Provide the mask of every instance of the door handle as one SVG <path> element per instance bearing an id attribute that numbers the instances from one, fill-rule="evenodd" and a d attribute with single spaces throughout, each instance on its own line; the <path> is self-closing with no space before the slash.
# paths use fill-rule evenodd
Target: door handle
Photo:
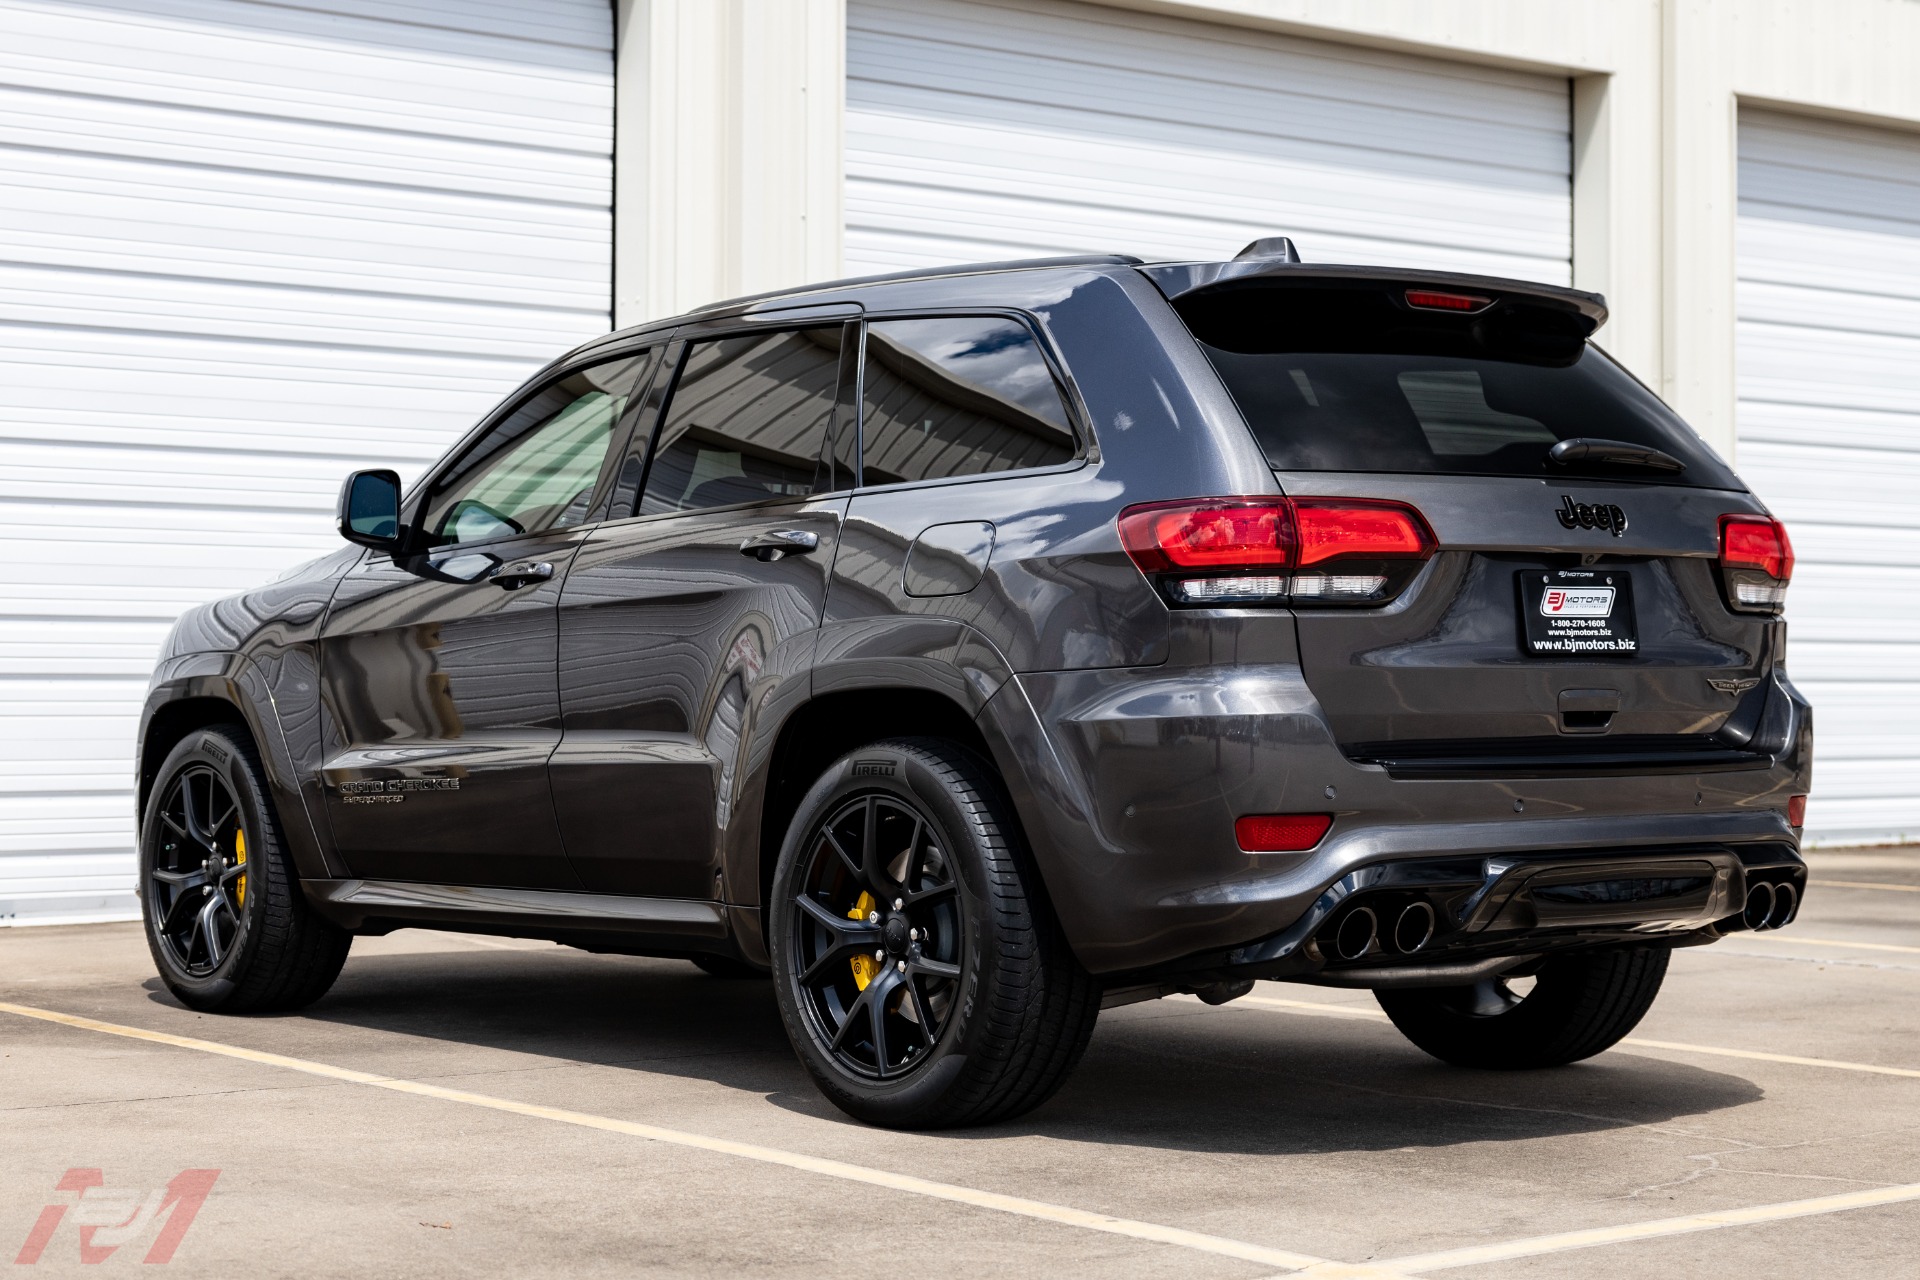
<path id="1" fill-rule="evenodd" d="M 521 561 L 503 566 L 490 577 L 491 582 L 503 589 L 514 590 L 553 579 L 554 565 L 548 562 Z"/>
<path id="2" fill-rule="evenodd" d="M 802 530 L 776 530 L 750 536 L 740 546 L 741 553 L 764 562 L 776 561 L 788 555 L 808 554 L 816 550 L 819 544 L 818 534 Z"/>

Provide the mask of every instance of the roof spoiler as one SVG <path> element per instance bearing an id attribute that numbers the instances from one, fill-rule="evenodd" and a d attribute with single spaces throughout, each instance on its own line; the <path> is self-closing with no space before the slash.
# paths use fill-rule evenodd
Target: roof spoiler
<path id="1" fill-rule="evenodd" d="M 1577 311 L 1597 330 L 1609 314 L 1604 296 L 1596 293 L 1527 281 L 1462 273 L 1376 266 L 1304 264 L 1289 237 L 1271 237 L 1255 240 L 1231 260 L 1195 263 L 1160 263 L 1137 267 L 1171 302 L 1200 293 L 1262 281 L 1305 284 L 1310 282 L 1364 284 L 1371 281 L 1411 287 L 1485 294 Z"/>

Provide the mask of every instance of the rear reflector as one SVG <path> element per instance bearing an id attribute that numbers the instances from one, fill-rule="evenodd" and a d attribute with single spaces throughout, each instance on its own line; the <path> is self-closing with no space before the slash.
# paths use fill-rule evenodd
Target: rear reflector
<path id="1" fill-rule="evenodd" d="M 1436 549 L 1435 539 L 1419 512 L 1404 504 L 1373 499 L 1307 498 L 1226 498 L 1144 504 L 1121 512 L 1119 530 L 1123 546 L 1146 575 L 1160 586 L 1171 604 L 1191 606 L 1284 603 L 1313 604 L 1380 604 L 1395 597 Z"/>
<path id="2" fill-rule="evenodd" d="M 1804 795 L 1789 796 L 1787 808 L 1787 815 L 1790 827 L 1801 828 L 1805 823 L 1806 808 L 1808 797 Z"/>
<path id="3" fill-rule="evenodd" d="M 1409 306 L 1422 309 L 1452 311 L 1467 313 L 1478 311 L 1492 305 L 1492 299 L 1486 297 L 1427 290 L 1408 290 L 1405 294 L 1405 300 Z"/>
<path id="4" fill-rule="evenodd" d="M 1295 852 L 1308 850 L 1318 844 L 1331 826 L 1332 816 L 1325 814 L 1292 814 L 1288 815 L 1250 815 L 1239 817 L 1234 826 L 1239 847 L 1248 852 Z"/>
<path id="5" fill-rule="evenodd" d="M 1777 520 L 1755 515 L 1725 515 L 1720 518 L 1721 546 L 1720 564 L 1730 606 L 1738 612 L 1778 613 L 1784 604 L 1794 565 L 1794 554 L 1785 527 Z"/>

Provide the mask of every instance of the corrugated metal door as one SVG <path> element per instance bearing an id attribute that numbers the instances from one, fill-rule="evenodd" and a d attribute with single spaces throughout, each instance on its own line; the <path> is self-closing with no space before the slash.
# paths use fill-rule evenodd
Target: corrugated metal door
<path id="1" fill-rule="evenodd" d="M 1906 542 L 1920 527 L 1914 500 L 1920 489 L 1920 138 L 1844 124 L 1742 110 L 1739 131 L 1738 458 L 1741 474 L 1789 526 L 1799 561 L 1789 599 L 1790 669 L 1816 706 L 1818 755 L 1807 833 L 1822 841 L 1857 842 L 1920 838 L 1920 732 L 1920 576 Z"/>
<path id="2" fill-rule="evenodd" d="M 881 271 L 951 262 L 1094 251 L 1173 257 L 1229 255 L 1262 234 L 1289 233 L 1309 260 L 1421 265 L 1570 283 L 1571 221 L 1570 93 L 1567 79 L 1477 67 L 1053 0 L 850 0 L 848 18 L 846 258 L 851 271 Z"/>
<path id="3" fill-rule="evenodd" d="M 0 920 L 110 917 L 132 910 L 132 734 L 154 651 L 170 620 L 188 605 L 254 584 L 335 544 L 330 511 L 341 476 L 355 466 L 388 463 L 413 473 L 541 361 L 608 326 L 611 276 L 612 19 L 608 0 L 308 0 L 296 6 L 228 0 L 0 0 L 0 572 Z"/>

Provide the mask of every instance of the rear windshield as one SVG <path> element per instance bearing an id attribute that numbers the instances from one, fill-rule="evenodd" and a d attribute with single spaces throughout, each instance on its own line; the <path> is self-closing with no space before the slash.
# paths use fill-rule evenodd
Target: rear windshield
<path id="1" fill-rule="evenodd" d="M 1569 479 L 1587 477 L 1732 489 L 1743 486 L 1689 427 L 1631 375 L 1584 340 L 1586 320 L 1532 306 L 1502 304 L 1479 316 L 1429 315 L 1408 309 L 1393 290 L 1262 288 L 1182 300 L 1178 306 L 1277 470 L 1471 474 Z M 1686 465 L 1680 473 L 1591 461 L 1570 470 L 1548 462 L 1548 451 L 1562 439 L 1603 439 L 1658 449 Z"/>

